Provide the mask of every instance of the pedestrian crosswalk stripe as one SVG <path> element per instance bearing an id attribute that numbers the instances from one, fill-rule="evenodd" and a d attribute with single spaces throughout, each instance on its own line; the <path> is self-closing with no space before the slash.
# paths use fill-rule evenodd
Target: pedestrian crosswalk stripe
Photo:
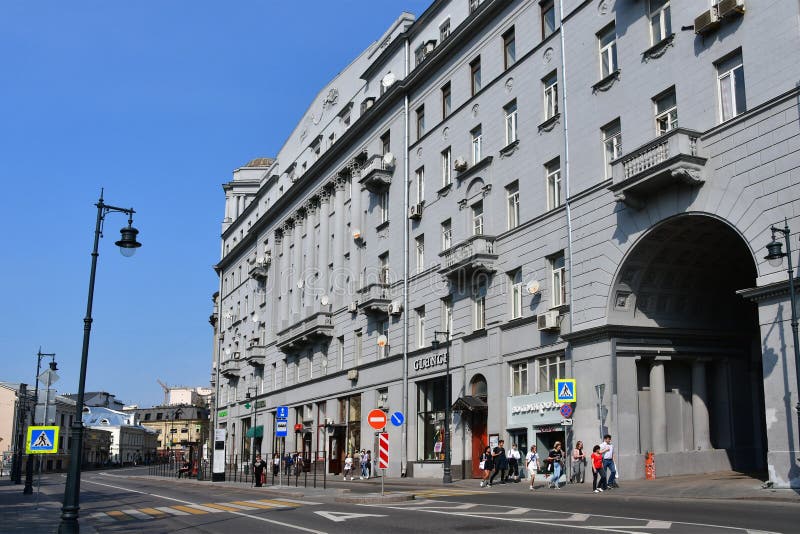
<path id="1" fill-rule="evenodd" d="M 278 507 L 296 507 L 299 505 L 292 502 L 288 502 L 283 500 L 275 499 L 261 499 L 256 502 L 266 503 Z"/>
<path id="2" fill-rule="evenodd" d="M 163 511 L 157 510 L 153 508 L 143 508 L 138 510 L 150 516 L 156 517 L 160 517 L 166 515 Z"/>
<path id="3" fill-rule="evenodd" d="M 272 509 L 277 508 L 273 505 L 265 504 L 266 503 L 261 503 L 257 501 L 235 501 L 231 504 L 238 504 L 246 506 L 251 506 L 262 509 Z"/>
<path id="4" fill-rule="evenodd" d="M 174 509 L 175 508 L 167 507 L 156 507 L 156 510 L 159 510 L 168 514 L 179 516 L 185 516 L 190 515 L 189 513 Z"/>
<path id="5" fill-rule="evenodd" d="M 186 512 L 190 514 L 197 515 L 203 515 L 209 513 L 209 512 L 190 507 L 190 506 L 179 505 L 175 505 L 171 508 Z"/>
<path id="6" fill-rule="evenodd" d="M 138 510 L 132 509 L 127 509 L 122 511 L 123 513 L 128 515 L 134 518 L 148 520 L 153 519 L 153 517 L 142 512 Z"/>
<path id="7" fill-rule="evenodd" d="M 323 503 L 308 501 L 304 501 L 281 497 L 280 500 L 283 501 L 297 504 L 298 505 L 319 505 Z"/>
<path id="8" fill-rule="evenodd" d="M 128 520 L 132 517 L 126 514 L 121 511 L 110 511 L 105 513 L 115 519 L 122 520 Z"/>
<path id="9" fill-rule="evenodd" d="M 197 504 L 193 504 L 189 505 L 186 505 L 193 508 L 211 513 L 216 513 L 224 511 L 216 508 L 212 508 L 208 506 Z"/>
<path id="10" fill-rule="evenodd" d="M 237 508 L 232 507 L 220 504 L 212 503 L 205 503 L 201 506 L 206 507 L 208 507 L 217 509 L 220 511 L 225 511 L 230 512 L 239 511 L 239 509 Z"/>
<path id="11" fill-rule="evenodd" d="M 112 521 L 115 520 L 104 512 L 98 512 L 91 515 L 92 518 L 104 522 Z"/>
<path id="12" fill-rule="evenodd" d="M 256 507 L 243 505 L 232 503 L 224 503 L 225 506 L 231 507 L 237 510 L 252 511 L 257 509 Z"/>

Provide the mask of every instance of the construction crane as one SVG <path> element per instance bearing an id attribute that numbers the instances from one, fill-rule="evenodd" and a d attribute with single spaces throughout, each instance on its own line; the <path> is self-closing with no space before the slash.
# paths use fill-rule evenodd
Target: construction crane
<path id="1" fill-rule="evenodd" d="M 165 406 L 169 405 L 169 397 L 170 389 L 168 385 L 163 382 L 159 379 L 157 379 L 158 384 L 161 386 L 164 391 L 164 401 L 163 405 Z"/>

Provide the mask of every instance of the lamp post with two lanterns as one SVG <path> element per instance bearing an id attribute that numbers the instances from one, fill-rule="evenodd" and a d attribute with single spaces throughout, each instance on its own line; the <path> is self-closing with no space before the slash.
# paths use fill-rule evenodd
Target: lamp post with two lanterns
<path id="1" fill-rule="evenodd" d="M 80 531 L 78 522 L 81 464 L 83 437 L 83 427 L 82 418 L 89 347 L 92 319 L 92 311 L 99 241 L 102 236 L 104 219 L 108 213 L 117 212 L 128 215 L 128 226 L 121 229 L 121 238 L 115 242 L 123 256 L 131 257 L 141 245 L 137 240 L 138 230 L 132 226 L 134 210 L 105 204 L 102 191 L 96 204 L 97 210 L 89 283 L 86 312 L 85 318 L 78 389 L 76 400 L 76 415 L 71 426 L 71 445 L 69 469 L 65 489 L 59 533 L 76 533 Z"/>
<path id="2" fill-rule="evenodd" d="M 432 349 L 437 350 L 440 344 L 439 336 L 444 336 L 446 344 L 446 354 L 445 358 L 446 364 L 445 401 L 444 442 L 444 450 L 445 456 L 443 470 L 443 484 L 452 484 L 451 461 L 450 427 L 451 411 L 451 397 L 450 374 L 450 350 L 451 336 L 449 331 L 435 331 L 433 340 L 431 342 Z"/>
<path id="3" fill-rule="evenodd" d="M 783 228 L 771 226 L 772 240 L 766 247 L 768 253 L 765 257 L 771 266 L 778 267 L 782 265 L 784 257 L 787 259 L 787 267 L 790 301 L 791 323 L 795 361 L 795 368 L 796 376 L 798 401 L 795 407 L 798 417 L 798 426 L 800 429 L 800 344 L 798 341 L 798 321 L 795 297 L 795 279 L 793 270 L 792 253 L 790 241 L 790 230 L 788 226 L 788 221 L 785 220 Z M 786 245 L 786 253 L 782 251 L 782 243 L 776 239 L 776 234 L 782 234 Z"/>

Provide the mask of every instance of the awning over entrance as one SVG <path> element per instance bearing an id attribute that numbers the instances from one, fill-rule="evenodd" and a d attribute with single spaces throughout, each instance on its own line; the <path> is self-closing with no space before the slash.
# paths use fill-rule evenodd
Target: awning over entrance
<path id="1" fill-rule="evenodd" d="M 249 428 L 246 432 L 246 437 L 249 438 L 259 438 L 263 437 L 263 428 L 262 424 L 257 426 Z"/>
<path id="2" fill-rule="evenodd" d="M 488 406 L 486 401 L 479 397 L 470 395 L 468 396 L 463 396 L 457 399 L 452 406 L 453 411 L 488 411 Z"/>

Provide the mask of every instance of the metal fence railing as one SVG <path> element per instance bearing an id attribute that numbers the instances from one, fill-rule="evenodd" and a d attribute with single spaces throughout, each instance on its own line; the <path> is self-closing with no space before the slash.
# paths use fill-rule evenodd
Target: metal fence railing
<path id="1" fill-rule="evenodd" d="M 282 456 L 276 453 L 263 453 L 262 458 L 266 464 L 263 474 L 263 483 L 267 485 L 279 485 L 299 487 L 327 488 L 326 458 L 327 451 L 315 451 Z M 181 461 L 174 458 L 162 458 L 148 467 L 148 475 L 177 479 L 188 478 L 211 480 L 211 465 L 205 458 L 198 463 L 197 459 L 186 461 Z M 244 457 L 238 454 L 227 456 L 225 464 L 225 481 L 255 485 L 255 476 L 251 456 Z"/>

